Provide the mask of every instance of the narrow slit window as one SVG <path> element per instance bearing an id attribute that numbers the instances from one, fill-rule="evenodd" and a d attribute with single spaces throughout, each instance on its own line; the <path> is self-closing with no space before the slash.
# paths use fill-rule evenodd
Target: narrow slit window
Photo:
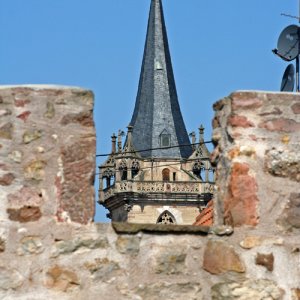
<path id="1" fill-rule="evenodd" d="M 176 181 L 176 172 L 173 172 L 173 181 Z"/>

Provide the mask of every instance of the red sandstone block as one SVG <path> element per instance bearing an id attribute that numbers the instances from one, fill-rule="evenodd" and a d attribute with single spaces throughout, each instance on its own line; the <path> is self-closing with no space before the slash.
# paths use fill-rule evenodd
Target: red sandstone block
<path id="1" fill-rule="evenodd" d="M 266 130 L 273 131 L 285 132 L 289 133 L 296 132 L 300 130 L 300 123 L 299 123 L 292 119 L 282 118 L 278 118 L 280 119 L 274 119 L 263 122 L 261 122 L 258 126 L 261 128 L 268 129 Z"/>
<path id="2" fill-rule="evenodd" d="M 293 109 L 291 110 L 295 113 L 293 114 L 300 114 L 300 103 L 296 103 L 294 104 L 293 104 L 291 108 Z"/>
<path id="3" fill-rule="evenodd" d="M 253 127 L 256 126 L 244 116 L 236 115 L 232 115 L 228 120 L 228 125 L 231 125 L 233 127 L 240 127 L 244 128 Z"/>
<path id="4" fill-rule="evenodd" d="M 242 163 L 234 163 L 232 167 L 228 188 L 228 193 L 226 198 L 224 202 L 224 218 L 227 222 L 234 226 L 247 225 L 257 225 L 258 221 L 258 218 L 256 209 L 258 201 L 257 194 L 257 184 L 254 178 L 248 174 L 249 170 L 249 165 Z"/>
<path id="5" fill-rule="evenodd" d="M 19 118 L 25 122 L 31 113 L 30 111 L 26 111 L 22 113 L 17 116 L 17 118 Z"/>
<path id="6" fill-rule="evenodd" d="M 24 100 L 15 100 L 14 102 L 16 107 L 24 107 L 25 105 L 30 103 L 30 100 L 26 100 L 28 99 Z"/>
<path id="7" fill-rule="evenodd" d="M 263 105 L 263 101 L 262 100 L 257 98 L 257 94 L 255 93 L 247 93 L 243 92 L 245 93 L 235 93 L 231 95 L 232 101 L 232 108 L 233 110 L 242 109 L 250 109 L 252 110 L 260 107 Z"/>

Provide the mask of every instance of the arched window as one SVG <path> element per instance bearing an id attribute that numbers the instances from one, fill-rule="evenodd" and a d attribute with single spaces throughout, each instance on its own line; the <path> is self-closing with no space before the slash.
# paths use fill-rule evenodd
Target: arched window
<path id="1" fill-rule="evenodd" d="M 203 173 L 205 170 L 204 164 L 200 162 L 196 162 L 193 167 L 193 174 L 197 176 L 199 179 L 203 180 L 203 177 L 204 179 Z"/>
<path id="2" fill-rule="evenodd" d="M 127 180 L 127 168 L 126 161 L 122 161 L 119 167 L 120 175 L 121 180 L 123 181 Z"/>
<path id="3" fill-rule="evenodd" d="M 115 174 L 113 170 L 110 169 L 106 169 L 108 170 L 105 170 L 102 176 L 103 179 L 104 189 L 111 187 L 113 185 L 114 185 L 115 178 Z"/>
<path id="4" fill-rule="evenodd" d="M 135 159 L 132 163 L 132 170 L 131 168 L 132 172 L 132 178 L 134 178 L 138 173 L 140 169 L 139 162 L 136 160 Z"/>
<path id="5" fill-rule="evenodd" d="M 170 170 L 167 168 L 166 168 L 162 170 L 162 177 L 163 181 L 170 181 Z"/>
<path id="6" fill-rule="evenodd" d="M 174 216 L 168 211 L 164 211 L 159 217 L 157 221 L 157 224 L 176 224 L 176 221 Z"/>

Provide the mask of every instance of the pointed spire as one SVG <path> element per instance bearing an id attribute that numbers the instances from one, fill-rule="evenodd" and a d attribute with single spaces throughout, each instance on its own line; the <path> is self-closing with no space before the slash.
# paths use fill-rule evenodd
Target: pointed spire
<path id="1" fill-rule="evenodd" d="M 151 0 L 151 5 L 150 9 L 147 33 L 142 66 L 136 102 L 134 111 L 131 122 L 133 129 L 132 137 L 134 146 L 136 150 L 140 150 L 172 146 L 180 146 L 158 150 L 151 150 L 140 153 L 144 157 L 155 157 L 186 158 L 190 156 L 192 152 L 192 148 L 190 142 L 181 113 L 177 95 L 171 60 L 161 0 Z"/>

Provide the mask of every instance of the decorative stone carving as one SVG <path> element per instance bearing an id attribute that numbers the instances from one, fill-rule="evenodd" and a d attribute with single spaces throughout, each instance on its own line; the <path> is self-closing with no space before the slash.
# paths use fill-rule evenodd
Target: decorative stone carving
<path id="1" fill-rule="evenodd" d="M 158 219 L 157 223 L 160 224 L 175 224 L 176 222 L 175 218 L 174 217 L 169 211 L 166 211 L 162 213 Z"/>

